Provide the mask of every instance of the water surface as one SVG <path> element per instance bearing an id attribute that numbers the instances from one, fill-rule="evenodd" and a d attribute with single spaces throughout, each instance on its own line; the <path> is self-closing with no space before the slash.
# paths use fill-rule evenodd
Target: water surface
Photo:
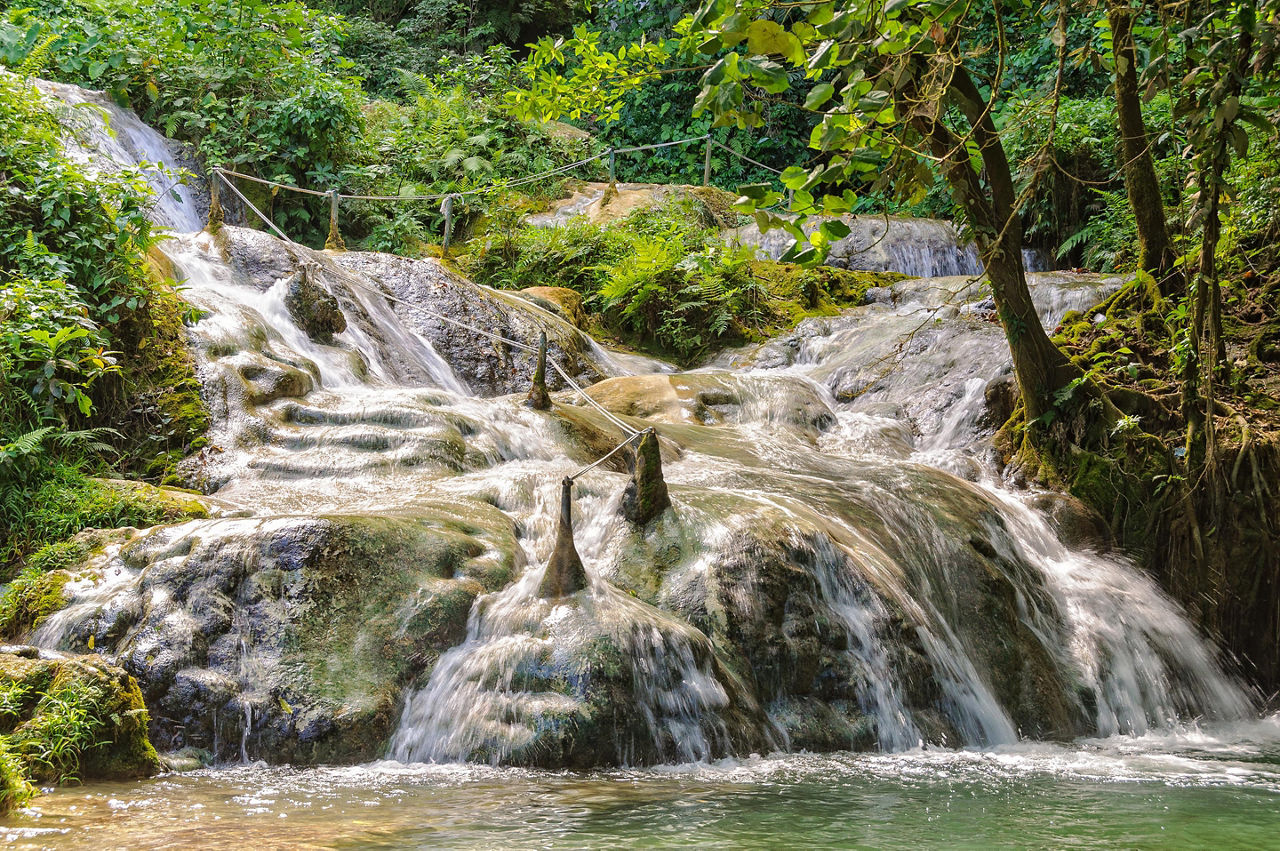
<path id="1" fill-rule="evenodd" d="M 237 766 L 126 784 L 94 784 L 55 791 L 8 820 L 0 835 L 13 848 L 350 848 L 550 848 L 685 847 L 718 848 L 993 847 L 1259 848 L 1275 845 L 1280 827 L 1280 721 L 1274 716 L 1257 723 L 1169 734 L 1082 741 L 1071 745 L 1024 744 L 979 751 L 918 750 L 892 754 L 779 755 L 703 764 L 585 773 L 534 771 L 461 764 L 417 765 L 383 762 L 362 766 L 296 770 L 285 767 Z"/>

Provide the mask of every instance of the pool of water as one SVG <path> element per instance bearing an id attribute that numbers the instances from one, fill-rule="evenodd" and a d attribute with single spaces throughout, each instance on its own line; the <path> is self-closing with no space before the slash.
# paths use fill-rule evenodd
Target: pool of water
<path id="1" fill-rule="evenodd" d="M 1019 847 L 1236 848 L 1275 847 L 1280 840 L 1280 720 L 1273 716 L 1256 723 L 1208 731 L 1082 741 L 1071 745 L 1025 744 L 983 751 L 920 750 L 894 754 L 777 755 L 716 763 L 583 773 L 535 771 L 467 765 L 403 765 L 389 761 L 354 767 L 310 768 L 238 766 L 119 784 L 96 784 L 57 790 L 4 821 L 0 840 L 12 848 L 352 848 L 437 848 L 794 847 L 805 848 Z"/>

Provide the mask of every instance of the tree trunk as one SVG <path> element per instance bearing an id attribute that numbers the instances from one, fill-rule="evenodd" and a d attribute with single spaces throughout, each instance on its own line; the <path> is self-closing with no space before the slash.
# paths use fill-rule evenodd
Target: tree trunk
<path id="1" fill-rule="evenodd" d="M 967 72 L 956 68 L 949 92 L 969 121 L 981 155 L 989 190 L 984 189 L 963 148 L 954 145 L 954 136 L 935 120 L 929 134 L 931 149 L 943 159 L 943 169 L 954 196 L 970 220 L 991 287 L 998 314 L 1008 340 L 1028 422 L 1036 421 L 1053 408 L 1056 392 L 1083 374 L 1049 339 L 1041 323 L 1028 288 L 1022 256 L 1023 233 L 1015 186 L 1008 160 L 989 110 Z"/>
<path id="2" fill-rule="evenodd" d="M 1162 297 L 1178 295 L 1182 282 L 1175 270 L 1175 258 L 1169 237 L 1162 196 L 1143 116 L 1136 64 L 1137 60 L 1132 28 L 1134 12 L 1125 0 L 1108 0 L 1107 9 L 1113 40 L 1114 86 L 1121 143 L 1122 169 L 1128 198 L 1135 216 L 1139 242 L 1139 265 L 1156 279 Z"/>

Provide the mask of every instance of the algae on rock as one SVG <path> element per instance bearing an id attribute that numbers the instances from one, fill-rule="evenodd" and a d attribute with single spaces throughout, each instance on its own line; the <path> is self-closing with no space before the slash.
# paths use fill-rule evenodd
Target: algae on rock
<path id="1" fill-rule="evenodd" d="M 0 688 L 7 698 L 0 716 L 0 733 L 7 738 L 7 748 L 23 760 L 31 776 L 37 780 L 60 782 L 95 779 L 129 779 L 150 776 L 160 770 L 159 759 L 148 738 L 148 714 L 138 683 L 130 674 L 97 656 L 74 656 L 31 647 L 5 646 L 0 647 Z"/>

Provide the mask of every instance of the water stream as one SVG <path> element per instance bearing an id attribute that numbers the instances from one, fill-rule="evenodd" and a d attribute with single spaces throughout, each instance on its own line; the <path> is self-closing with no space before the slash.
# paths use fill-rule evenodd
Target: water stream
<path id="1" fill-rule="evenodd" d="M 1280 804 L 1280 727 L 1257 717 L 1250 696 L 1157 585 L 1100 540 L 1063 532 L 1055 518 L 1078 509 L 1051 496 L 1007 489 L 991 459 L 986 390 L 1009 374 L 1008 351 L 979 284 L 959 277 L 906 281 L 837 318 L 808 320 L 788 335 L 683 374 L 644 358 L 614 355 L 537 307 L 459 280 L 436 262 L 311 252 L 252 231 L 227 228 L 221 237 L 185 233 L 164 244 L 192 304 L 206 312 L 190 335 L 215 422 L 212 444 L 187 470 L 217 501 L 213 518 L 131 533 L 94 555 L 67 608 L 42 624 L 33 644 L 110 653 L 142 680 L 160 744 L 211 750 L 223 767 L 142 782 L 57 790 L 1 829 L 14 847 L 158 847 L 190 841 L 205 847 L 431 847 L 675 845 L 1156 844 L 1260 845 L 1271 838 Z M 554 541 L 559 481 L 621 438 L 607 419 L 563 388 L 550 415 L 520 405 L 530 366 L 520 353 L 442 324 L 414 304 L 523 340 L 548 327 L 554 356 L 619 417 L 659 428 L 674 509 L 637 531 L 618 512 L 627 470 L 607 464 L 578 480 L 574 509 L 576 543 L 591 585 L 571 598 L 544 600 L 536 592 Z M 1046 323 L 1094 303 L 1117 282 L 1055 272 L 1035 277 L 1034 292 Z M 285 302 L 297 275 L 319 285 L 340 304 L 348 327 L 323 343 L 300 327 Z M 1224 833 L 1205 833 L 1204 813 L 1217 812 Z M 269 767 L 335 761 L 356 767 Z"/>

